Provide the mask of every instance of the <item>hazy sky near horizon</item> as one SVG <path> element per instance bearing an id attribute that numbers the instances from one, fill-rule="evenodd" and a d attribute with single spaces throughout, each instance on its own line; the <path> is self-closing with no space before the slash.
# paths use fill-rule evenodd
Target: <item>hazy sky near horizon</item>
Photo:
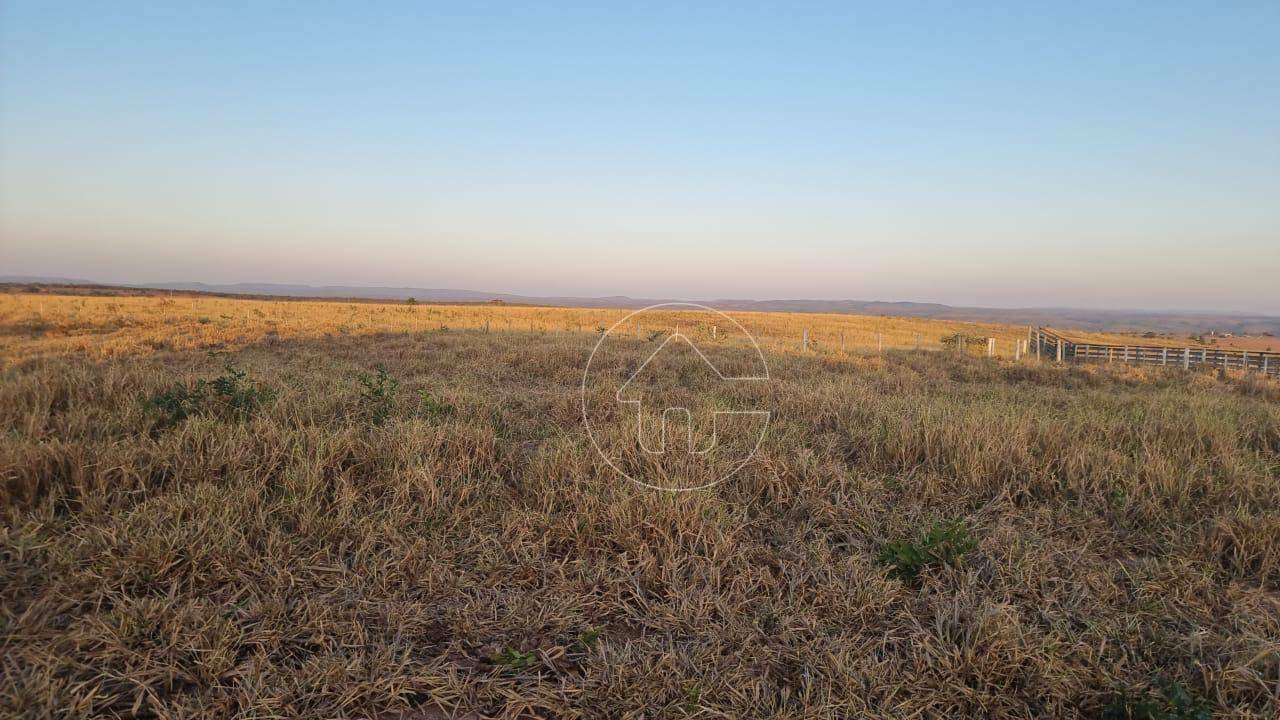
<path id="1" fill-rule="evenodd" d="M 8 1 L 0 5 L 0 273 L 72 276 L 115 282 L 205 281 L 449 287 L 532 294 L 915 300 L 978 305 L 1221 309 L 1280 314 L 1280 2 L 1022 3 L 275 3 L 55 3 Z"/>

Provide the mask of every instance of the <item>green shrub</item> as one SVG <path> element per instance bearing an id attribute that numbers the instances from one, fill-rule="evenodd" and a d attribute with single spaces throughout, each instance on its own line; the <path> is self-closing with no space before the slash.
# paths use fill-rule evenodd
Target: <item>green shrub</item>
<path id="1" fill-rule="evenodd" d="M 193 386 L 179 384 L 153 395 L 144 402 L 144 406 L 148 411 L 158 415 L 155 426 L 161 429 L 173 427 L 191 416 L 201 412 L 206 392 L 205 381 L 199 381 Z"/>
<path id="2" fill-rule="evenodd" d="M 239 418 L 247 417 L 260 407 L 272 401 L 276 395 L 271 388 L 254 383 L 248 379 L 247 372 L 228 361 L 224 366 L 224 374 L 214 379 L 208 386 L 212 389 L 215 396 L 219 399 Z"/>
<path id="3" fill-rule="evenodd" d="M 363 413 L 370 424 L 377 426 L 384 424 L 393 414 L 395 397 L 399 387 L 399 382 L 388 374 L 384 366 L 377 366 L 375 375 L 360 374 L 357 381 L 362 385 L 361 398 Z"/>
<path id="4" fill-rule="evenodd" d="M 963 555 L 976 547 L 976 542 L 960 520 L 935 522 L 917 541 L 899 541 L 889 543 L 882 547 L 879 554 L 879 563 L 890 566 L 890 574 L 902 580 L 915 580 L 926 567 L 938 565 L 953 565 Z"/>

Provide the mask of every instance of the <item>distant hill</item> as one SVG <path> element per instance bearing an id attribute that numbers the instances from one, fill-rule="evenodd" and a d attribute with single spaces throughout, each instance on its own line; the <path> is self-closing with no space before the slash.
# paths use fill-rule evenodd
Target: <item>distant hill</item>
<path id="1" fill-rule="evenodd" d="M 1256 335 L 1266 332 L 1280 336 L 1280 317 L 1254 314 L 1184 311 L 1158 311 L 1058 308 L 992 308 L 952 306 L 935 303 L 805 299 L 751 300 L 721 298 L 692 301 L 725 310 L 883 315 L 1049 326 L 1103 332 L 1157 332 L 1178 335 L 1198 334 L 1212 331 Z M 95 286 L 99 288 L 170 290 L 184 292 L 327 299 L 406 300 L 449 302 L 485 302 L 495 300 L 516 304 L 580 307 L 637 308 L 679 299 L 635 298 L 624 296 L 588 297 L 566 296 L 531 296 L 461 289 L 405 287 L 333 286 L 263 283 L 209 284 L 196 282 L 161 282 L 121 285 L 105 285 L 82 279 L 30 276 L 0 276 L 0 284 Z"/>

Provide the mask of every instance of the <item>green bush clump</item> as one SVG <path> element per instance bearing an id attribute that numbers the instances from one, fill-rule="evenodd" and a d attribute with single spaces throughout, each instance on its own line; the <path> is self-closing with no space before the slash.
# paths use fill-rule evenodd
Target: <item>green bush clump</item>
<path id="1" fill-rule="evenodd" d="M 156 417 L 155 424 L 156 429 L 168 429 L 195 415 L 215 415 L 241 420 L 250 416 L 257 410 L 274 400 L 275 392 L 272 388 L 250 380 L 247 372 L 231 362 L 226 362 L 223 374 L 211 380 L 202 379 L 193 384 L 179 383 L 154 394 L 143 402 L 144 408 Z"/>
<path id="2" fill-rule="evenodd" d="M 156 393 L 144 401 L 144 407 L 151 413 L 157 416 L 155 423 L 158 428 L 163 429 L 175 426 L 191 416 L 200 413 L 205 392 L 205 382 L 201 381 L 192 386 L 178 384 L 168 389 Z"/>
<path id="3" fill-rule="evenodd" d="M 246 371 L 229 362 L 224 367 L 224 374 L 214 379 L 209 385 L 215 395 L 232 413 L 241 418 L 247 417 L 259 408 L 271 402 L 275 396 L 275 391 L 266 386 L 249 381 Z"/>

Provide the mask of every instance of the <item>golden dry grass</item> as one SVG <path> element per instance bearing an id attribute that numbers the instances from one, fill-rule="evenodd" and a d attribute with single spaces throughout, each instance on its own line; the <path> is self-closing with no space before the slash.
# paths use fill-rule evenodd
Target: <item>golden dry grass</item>
<path id="1" fill-rule="evenodd" d="M 493 305 L 468 305 L 235 299 L 210 296 L 110 296 L 0 293 L 0 357 L 11 360 L 47 354 L 74 353 L 97 359 L 151 354 L 155 351 L 242 347 L 259 341 L 349 337 L 386 333 L 487 328 L 517 334 L 595 334 L 600 327 L 610 327 L 632 312 L 624 310 Z M 801 350 L 804 330 L 809 330 L 811 353 L 839 354 L 842 334 L 846 352 L 874 352 L 880 349 L 911 348 L 939 349 L 941 338 L 960 333 L 975 337 L 996 337 L 998 355 L 1012 356 L 1015 339 L 1026 339 L 1026 328 L 1006 325 L 832 314 L 732 313 L 766 350 Z M 682 331 L 709 340 L 712 330 L 703 312 L 651 312 L 618 330 L 630 334 L 672 330 L 683 321 Z M 720 327 L 716 336 L 728 342 L 733 336 Z"/>
<path id="2" fill-rule="evenodd" d="M 643 489 L 617 477 L 585 440 L 578 392 L 595 324 L 618 313 L 534 308 L 404 307 L 198 299 L 176 300 L 4 297 L 0 458 L 0 715 L 25 717 L 726 718 L 1097 717 L 1119 692 L 1150 690 L 1156 677 L 1175 681 L 1224 717 L 1275 718 L 1280 705 L 1280 386 L 1255 377 L 1104 367 L 1057 367 L 934 353 L 795 353 L 766 349 L 773 378 L 756 397 L 775 413 L 760 453 L 744 470 L 708 491 L 672 495 Z M 228 360 L 275 394 L 244 413 L 216 403 L 170 425 L 146 401 L 161 392 L 221 375 Z M 880 558 L 887 544 L 916 537 L 940 519 L 961 521 L 977 544 L 954 563 L 928 566 L 915 580 L 897 578 Z M 377 425 L 358 376 L 381 364 L 400 384 Z M 644 339 L 621 342 L 605 369 L 621 376 L 655 346 Z M 746 319 L 789 340 L 810 316 Z M 909 346 L 922 323 L 883 320 Z M 547 321 L 546 334 L 516 327 L 515 318 Z"/>

